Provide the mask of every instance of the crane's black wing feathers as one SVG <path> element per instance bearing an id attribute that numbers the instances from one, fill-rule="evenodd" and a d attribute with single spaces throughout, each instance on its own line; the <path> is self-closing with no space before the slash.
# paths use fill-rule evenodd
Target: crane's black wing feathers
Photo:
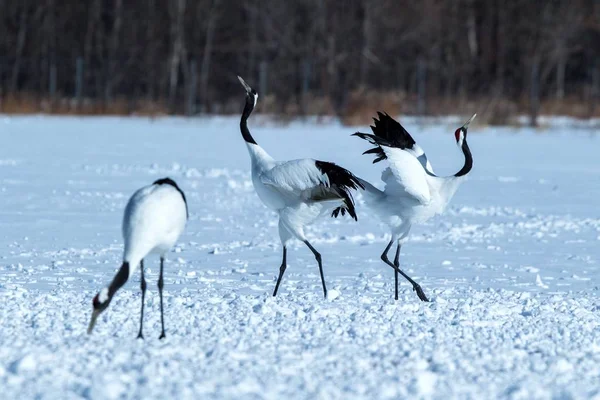
<path id="1" fill-rule="evenodd" d="M 352 195 L 351 190 L 357 190 L 358 188 L 365 189 L 364 187 L 357 177 L 349 171 L 331 162 L 319 161 L 315 161 L 315 165 L 322 173 L 328 177 L 330 187 L 335 190 L 338 195 L 343 199 L 344 205 L 337 208 L 332 212 L 332 217 L 336 217 L 341 213 L 342 217 L 347 212 L 355 220 L 357 220 L 353 196 Z"/>
<path id="2" fill-rule="evenodd" d="M 372 163 L 376 163 L 387 158 L 384 151 L 380 147 L 381 145 L 403 149 L 411 149 L 416 143 L 412 137 L 401 124 L 389 116 L 387 113 L 377 112 L 379 119 L 373 117 L 374 123 L 371 127 L 373 134 L 357 132 L 353 135 L 361 138 L 376 146 L 364 152 L 363 154 L 375 154 L 376 158 Z"/>

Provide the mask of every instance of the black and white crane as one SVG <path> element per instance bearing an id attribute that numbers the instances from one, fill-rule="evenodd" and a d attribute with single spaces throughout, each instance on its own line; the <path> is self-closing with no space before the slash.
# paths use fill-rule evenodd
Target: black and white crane
<path id="1" fill-rule="evenodd" d="M 277 212 L 279 216 L 278 230 L 283 249 L 282 262 L 273 294 L 275 297 L 287 266 L 287 243 L 294 237 L 303 242 L 315 256 L 319 269 L 324 294 L 327 298 L 327 291 L 324 277 L 321 254 L 312 246 L 305 236 L 304 227 L 323 215 L 331 212 L 333 216 L 347 213 L 357 221 L 357 217 L 351 191 L 360 188 L 364 188 L 357 177 L 347 170 L 333 163 L 311 159 L 302 159 L 282 162 L 276 161 L 261 147 L 256 143 L 247 126 L 247 121 L 257 103 L 258 95 L 240 76 L 237 77 L 246 90 L 246 99 L 240 123 L 241 134 L 246 143 L 251 160 L 251 170 L 253 185 L 259 197 L 267 207 Z"/>
<path id="2" fill-rule="evenodd" d="M 384 262 L 395 270 L 395 299 L 398 300 L 398 273 L 411 283 L 421 301 L 429 301 L 420 286 L 399 268 L 399 257 L 401 246 L 406 240 L 412 225 L 423 223 L 435 215 L 442 213 L 472 168 L 473 160 L 467 141 L 467 129 L 477 114 L 472 116 L 464 125 L 455 131 L 455 139 L 465 158 L 463 167 L 453 176 L 441 177 L 434 174 L 433 169 L 424 152 L 402 125 L 385 113 L 378 112 L 379 119 L 374 118 L 373 135 L 359 132 L 353 134 L 376 146 L 362 154 L 374 154 L 376 158 L 373 163 L 387 159 L 389 166 L 382 171 L 381 180 L 386 184 L 383 192 L 366 181 L 361 180 L 365 188 L 365 203 L 390 227 L 392 236 L 381 257 Z M 388 253 L 394 243 L 396 243 L 396 253 L 393 264 L 388 257 Z"/>
<path id="3" fill-rule="evenodd" d="M 122 225 L 122 232 L 124 240 L 124 251 L 122 264 L 110 285 L 101 290 L 93 299 L 93 310 L 91 319 L 88 329 L 90 335 L 99 315 L 106 310 L 115 294 L 127 281 L 133 274 L 139 263 L 141 274 L 141 285 L 142 297 L 140 323 L 138 338 L 143 338 L 143 324 L 146 283 L 144 276 L 144 260 L 146 256 L 152 253 L 160 255 L 160 268 L 158 284 L 160 299 L 161 323 L 162 330 L 159 338 L 163 339 L 165 335 L 163 307 L 163 273 L 165 253 L 172 248 L 184 230 L 188 217 L 188 211 L 186 197 L 175 181 L 169 178 L 164 178 L 156 181 L 151 185 L 143 187 L 134 193 L 126 205 Z"/>

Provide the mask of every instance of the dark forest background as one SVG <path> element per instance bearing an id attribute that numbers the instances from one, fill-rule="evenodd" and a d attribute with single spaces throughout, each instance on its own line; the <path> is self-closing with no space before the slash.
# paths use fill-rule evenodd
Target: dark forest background
<path id="1" fill-rule="evenodd" d="M 238 113 L 243 91 L 235 76 L 239 74 L 261 94 L 260 110 L 281 115 L 338 115 L 350 121 L 371 115 L 375 109 L 417 114 L 465 113 L 476 110 L 491 123 L 499 123 L 516 114 L 529 114 L 533 124 L 540 112 L 589 117 L 595 115 L 600 86 L 600 1 L 594 0 L 295 0 L 0 0 L 0 112 L 149 113 Z"/>

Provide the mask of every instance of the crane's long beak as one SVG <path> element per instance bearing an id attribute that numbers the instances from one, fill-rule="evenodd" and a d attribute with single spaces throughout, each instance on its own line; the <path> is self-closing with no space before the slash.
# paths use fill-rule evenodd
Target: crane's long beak
<path id="1" fill-rule="evenodd" d="M 93 310 L 93 311 L 90 322 L 88 328 L 87 333 L 90 334 L 91 334 L 96 323 L 96 321 L 101 312 L 102 311 L 97 310 Z"/>
<path id="2" fill-rule="evenodd" d="M 463 126 L 464 129 L 467 130 L 469 126 L 469 125 L 475 118 L 477 114 L 475 113 Z"/>
<path id="3" fill-rule="evenodd" d="M 237 76 L 240 82 L 244 87 L 247 92 L 250 93 L 251 93 L 252 89 L 240 76 Z"/>

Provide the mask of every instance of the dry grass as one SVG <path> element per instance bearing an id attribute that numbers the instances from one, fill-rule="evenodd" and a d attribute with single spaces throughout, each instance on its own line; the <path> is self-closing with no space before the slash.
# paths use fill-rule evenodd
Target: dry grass
<path id="1" fill-rule="evenodd" d="M 350 94 L 344 113 L 341 118 L 342 122 L 347 125 L 364 125 L 372 122 L 372 117 L 375 116 L 377 111 L 387 112 L 392 115 L 400 113 L 406 113 L 406 106 L 411 103 L 408 95 L 398 91 L 384 92 L 376 92 L 360 89 Z"/>
<path id="2" fill-rule="evenodd" d="M 134 114 L 139 115 L 158 116 L 168 114 L 168 109 L 165 103 L 161 101 L 137 100 L 135 101 L 124 98 L 117 98 L 108 103 L 101 101 L 94 101 L 90 99 L 83 99 L 80 103 L 71 98 L 59 98 L 55 99 L 43 98 L 26 93 L 22 93 L 14 95 L 12 94 L 0 97 L 0 112 L 7 114 L 35 114 L 39 113 L 61 115 L 130 115 Z"/>
<path id="3" fill-rule="evenodd" d="M 0 95 L 0 113 L 13 114 L 30 114 L 39 113 L 63 115 L 126 115 L 161 116 L 170 114 L 168 104 L 163 100 L 152 101 L 146 98 L 138 99 L 116 98 L 109 103 L 85 98 L 80 104 L 71 98 L 58 98 L 53 100 L 26 93 Z M 427 115 L 469 115 L 477 111 L 479 124 L 490 125 L 517 125 L 517 116 L 528 114 L 529 108 L 528 99 L 511 100 L 499 97 L 490 96 L 475 98 L 452 98 L 444 97 L 427 99 Z M 345 107 L 341 112 L 340 119 L 346 125 L 361 125 L 370 124 L 377 111 L 385 111 L 392 115 L 404 114 L 416 115 L 417 96 L 398 91 L 378 92 L 359 89 L 349 94 Z M 281 101 L 273 95 L 268 95 L 261 98 L 260 112 L 273 115 L 284 122 L 301 115 L 316 116 L 334 116 L 336 112 L 331 99 L 310 94 L 302 99 L 291 98 L 286 102 Z M 582 118 L 600 117 L 600 107 L 595 107 L 580 96 L 572 96 L 559 100 L 550 98 L 541 102 L 539 115 L 561 115 Z M 242 99 L 235 97 L 222 104 L 214 104 L 209 111 L 228 114 L 238 114 L 242 106 Z M 181 114 L 183 109 L 178 109 L 175 114 Z"/>

